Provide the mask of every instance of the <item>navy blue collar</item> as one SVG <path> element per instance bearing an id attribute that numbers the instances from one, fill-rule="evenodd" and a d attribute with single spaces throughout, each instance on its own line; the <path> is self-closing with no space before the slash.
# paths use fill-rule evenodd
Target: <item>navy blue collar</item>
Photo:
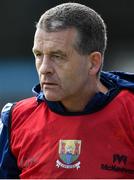
<path id="1" fill-rule="evenodd" d="M 110 89 L 109 90 L 106 94 L 104 94 L 100 92 L 96 93 L 94 97 L 90 100 L 82 112 L 71 112 L 67 111 L 63 105 L 59 102 L 54 102 L 46 100 L 45 100 L 47 103 L 49 107 L 53 112 L 64 115 L 72 115 L 70 116 L 77 115 L 83 115 L 93 113 L 98 111 L 111 101 L 120 91 L 120 89 L 115 85 L 111 82 L 110 84 L 109 81 L 106 87 Z"/>
<path id="2" fill-rule="evenodd" d="M 36 93 L 38 103 L 39 102 L 45 101 L 51 110 L 56 113 L 63 115 L 83 115 L 93 113 L 98 111 L 111 101 L 120 91 L 120 88 L 114 82 L 109 80 L 107 77 L 103 76 L 101 76 L 101 82 L 110 90 L 105 94 L 104 94 L 100 92 L 96 93 L 94 97 L 90 100 L 82 112 L 71 112 L 67 111 L 65 107 L 63 106 L 61 102 L 55 102 L 46 100 L 44 96 L 42 91 L 40 91 L 40 87 L 38 84 L 34 89 L 34 93 Z"/>

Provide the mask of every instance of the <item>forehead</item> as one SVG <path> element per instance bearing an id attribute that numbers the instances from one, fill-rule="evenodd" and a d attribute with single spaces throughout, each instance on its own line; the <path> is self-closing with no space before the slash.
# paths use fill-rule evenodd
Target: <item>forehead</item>
<path id="1" fill-rule="evenodd" d="M 65 30 L 61 30 L 57 32 L 47 32 L 43 30 L 38 28 L 35 33 L 34 42 L 34 49 L 49 48 L 60 48 L 58 47 L 63 48 L 72 47 L 72 46 L 75 42 L 77 34 L 77 31 L 73 28 L 69 28 Z"/>

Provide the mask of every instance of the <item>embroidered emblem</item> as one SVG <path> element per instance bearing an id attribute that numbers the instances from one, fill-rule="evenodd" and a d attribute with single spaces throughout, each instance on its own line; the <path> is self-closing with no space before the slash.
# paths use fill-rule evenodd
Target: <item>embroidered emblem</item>
<path id="1" fill-rule="evenodd" d="M 56 165 L 59 169 L 59 167 L 70 169 L 70 168 L 74 168 L 79 169 L 80 167 L 80 161 L 77 161 L 80 154 L 81 148 L 81 140 L 60 140 L 59 143 L 59 154 L 60 160 L 58 160 L 56 161 Z"/>

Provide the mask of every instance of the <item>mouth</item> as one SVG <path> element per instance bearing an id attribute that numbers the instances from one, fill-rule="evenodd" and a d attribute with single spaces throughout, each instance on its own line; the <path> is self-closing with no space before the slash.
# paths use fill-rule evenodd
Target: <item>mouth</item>
<path id="1" fill-rule="evenodd" d="M 43 82 L 42 85 L 42 87 L 47 88 L 51 88 L 57 86 L 57 84 L 55 83 L 47 82 Z"/>

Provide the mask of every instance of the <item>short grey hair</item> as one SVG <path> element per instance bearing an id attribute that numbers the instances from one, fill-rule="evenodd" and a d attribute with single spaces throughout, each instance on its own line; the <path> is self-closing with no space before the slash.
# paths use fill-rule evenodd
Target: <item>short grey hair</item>
<path id="1" fill-rule="evenodd" d="M 63 3 L 48 10 L 42 15 L 37 24 L 37 28 L 41 28 L 47 32 L 54 32 L 62 30 L 69 28 L 74 28 L 77 30 L 78 34 L 78 38 L 76 39 L 75 48 L 80 54 L 84 54 L 85 55 L 95 51 L 97 51 L 104 55 L 107 43 L 107 37 L 106 26 L 103 20 L 99 14 L 97 12 L 90 8 L 84 5 L 77 3 Z"/>

